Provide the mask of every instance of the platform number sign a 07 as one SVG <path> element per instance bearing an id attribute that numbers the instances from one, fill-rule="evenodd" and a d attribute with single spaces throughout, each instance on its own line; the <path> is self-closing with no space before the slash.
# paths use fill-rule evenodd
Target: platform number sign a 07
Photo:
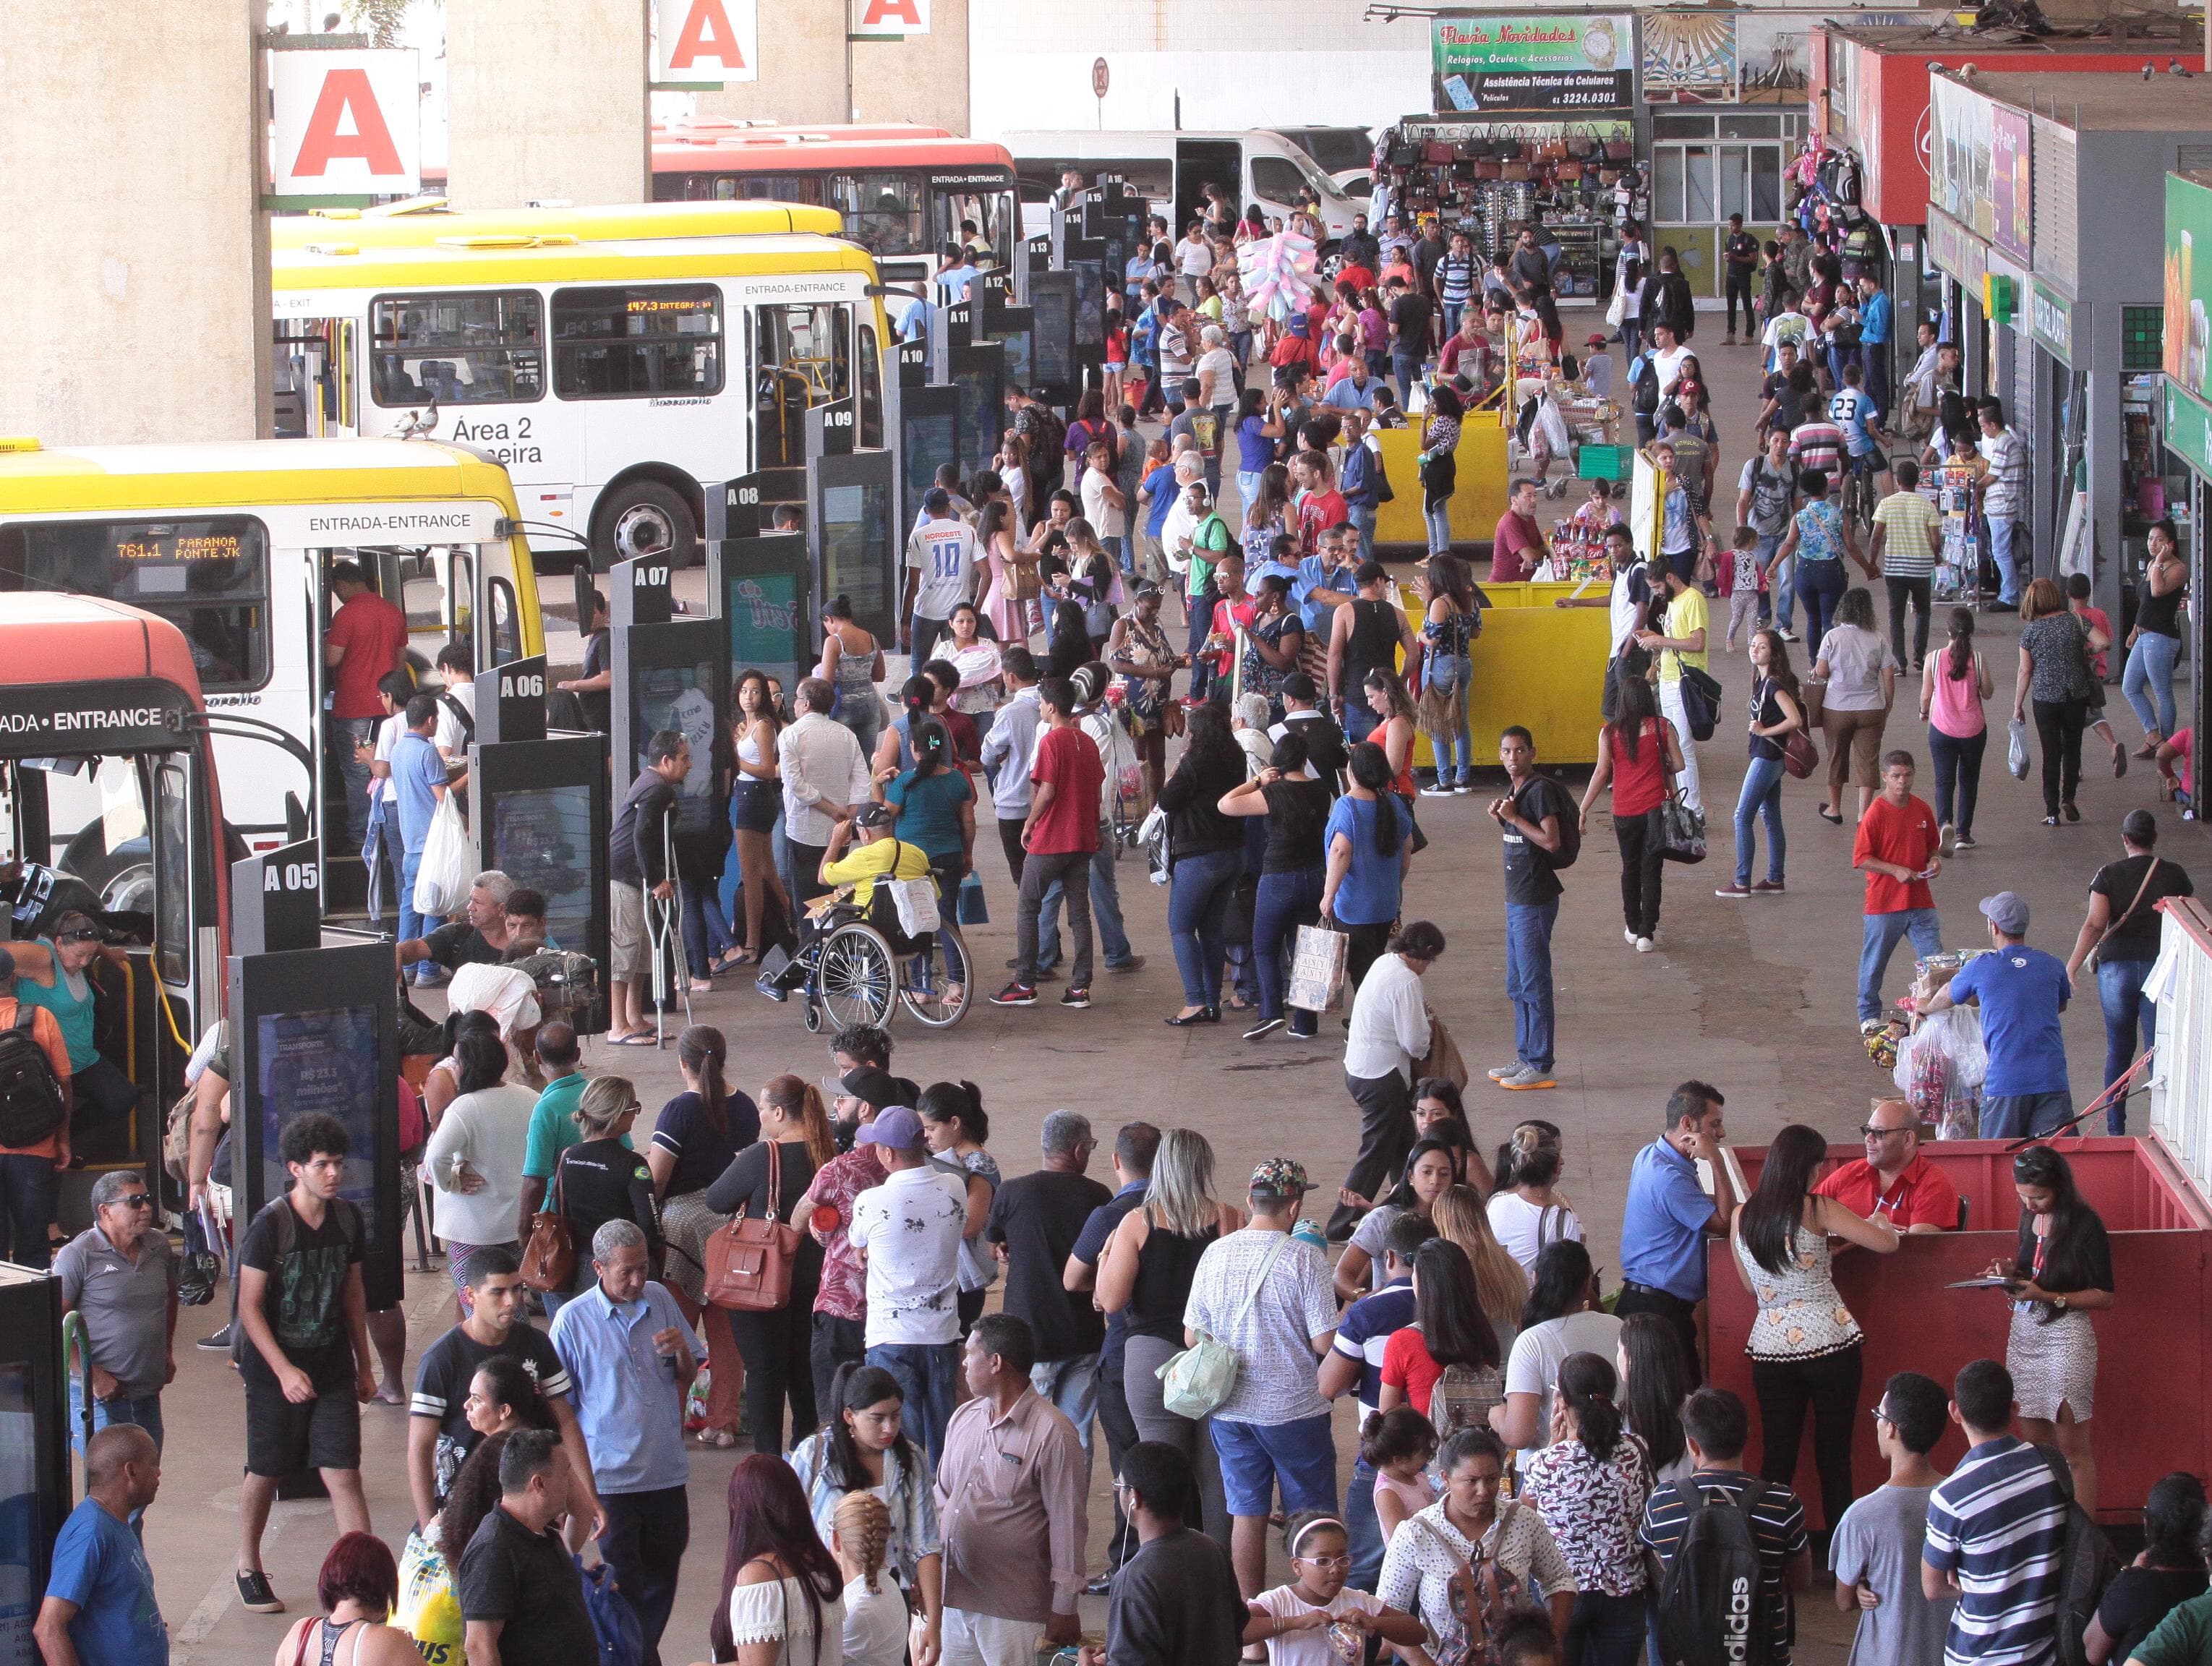
<path id="1" fill-rule="evenodd" d="M 852 33 L 861 38 L 898 38 L 911 35 L 926 35 L 931 32 L 931 0 L 854 0 Z"/>
<path id="2" fill-rule="evenodd" d="M 665 88 L 712 89 L 730 82 L 756 82 L 759 77 L 758 0 L 653 0 L 654 34 L 654 85 Z"/>
<path id="3" fill-rule="evenodd" d="M 271 52 L 268 56 L 272 119 L 270 156 L 272 193 L 279 198 L 415 194 L 420 188 L 421 131 L 418 52 L 411 49 Z"/>

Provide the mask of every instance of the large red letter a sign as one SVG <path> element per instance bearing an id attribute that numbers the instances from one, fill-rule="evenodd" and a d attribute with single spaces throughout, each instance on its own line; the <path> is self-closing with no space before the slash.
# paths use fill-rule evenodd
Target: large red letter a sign
<path id="1" fill-rule="evenodd" d="M 333 68 L 325 77 L 290 171 L 295 178 L 325 175 L 331 161 L 340 157 L 362 160 L 372 175 L 390 175 L 403 172 L 399 156 L 366 70 L 357 68 Z M 352 131 L 340 131 L 349 114 Z"/>
<path id="2" fill-rule="evenodd" d="M 669 67 L 678 72 L 698 67 L 702 59 L 712 60 L 714 66 L 740 71 L 747 67 L 746 58 L 720 0 L 692 0 L 683 28 L 670 54 Z"/>
<path id="3" fill-rule="evenodd" d="M 750 82 L 757 78 L 757 0 L 656 0 L 657 63 L 655 82 L 672 85 L 717 86 L 728 82 Z"/>
<path id="4" fill-rule="evenodd" d="M 927 34 L 930 31 L 929 0 L 859 0 L 854 32 L 856 35 L 873 37 Z"/>
<path id="5" fill-rule="evenodd" d="M 272 119 L 270 154 L 272 193 L 277 198 L 410 194 L 420 188 L 421 127 L 417 53 L 411 48 L 271 51 L 267 56 Z"/>

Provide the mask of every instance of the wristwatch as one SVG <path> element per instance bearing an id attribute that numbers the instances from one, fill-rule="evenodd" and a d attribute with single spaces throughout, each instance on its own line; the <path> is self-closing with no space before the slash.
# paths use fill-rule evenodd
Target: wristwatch
<path id="1" fill-rule="evenodd" d="M 2067 1296 L 2062 1293 L 2057 1295 L 2054 1298 L 2054 1304 L 2058 1312 L 2063 1315 L 2068 1310 L 2068 1300 Z"/>

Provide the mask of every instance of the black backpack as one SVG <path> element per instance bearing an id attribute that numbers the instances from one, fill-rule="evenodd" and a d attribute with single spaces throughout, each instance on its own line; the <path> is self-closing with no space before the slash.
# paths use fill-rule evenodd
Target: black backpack
<path id="1" fill-rule="evenodd" d="M 1531 779 L 1546 781 L 1565 799 L 1568 807 L 1558 818 L 1560 840 L 1559 848 L 1554 853 L 1536 850 L 1538 857 L 1555 873 L 1572 866 L 1578 859 L 1583 846 L 1579 817 L 1575 812 L 1573 798 L 1565 788 L 1547 776 L 1537 775 Z"/>
<path id="2" fill-rule="evenodd" d="M 2061 1580 L 2056 1615 L 2057 1657 L 2060 1666 L 2086 1666 L 2085 1633 L 2104 1593 L 2124 1565 L 2102 1529 L 2075 1500 L 2070 1468 L 2056 1448 L 2038 1446 L 2033 1449 L 2052 1474 L 2066 1499 L 2063 1542 L 2060 1558 Z"/>
<path id="3" fill-rule="evenodd" d="M 40 1007 L 19 1000 L 16 1022 L 0 1031 L 0 1146 L 21 1149 L 40 1143 L 61 1127 L 68 1116 L 62 1087 L 46 1050 L 34 1037 L 33 1027 Z"/>
<path id="4" fill-rule="evenodd" d="M 1661 1590 L 1658 1620 L 1659 1657 L 1664 1666 L 1765 1666 L 1773 1659 L 1771 1606 L 1764 1584 L 1751 1511 L 1767 1488 L 1765 1482 L 1749 1479 L 1741 1505 L 1721 1490 L 1708 1491 L 1692 1478 L 1686 1482 L 1691 1508 Z"/>

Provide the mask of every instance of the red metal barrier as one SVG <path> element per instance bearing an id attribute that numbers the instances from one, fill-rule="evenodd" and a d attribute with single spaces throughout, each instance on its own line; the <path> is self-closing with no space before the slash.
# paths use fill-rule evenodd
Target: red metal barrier
<path id="1" fill-rule="evenodd" d="M 2175 1468 L 2204 1474 L 2212 1462 L 2212 1213 L 2157 1142 L 2124 1137 L 2060 1141 L 2086 1200 L 2100 1212 L 2110 1236 L 2118 1306 L 2094 1316 L 2100 1351 L 2092 1430 L 2099 1467 L 2100 1520 L 2134 1522 L 2152 1483 Z M 1836 1256 L 1836 1286 L 1865 1333 L 1863 1384 L 1853 1434 L 1853 1490 L 1863 1496 L 1887 1477 L 1868 1413 L 1890 1374 L 1917 1370 L 1948 1387 L 1958 1369 L 1974 1358 L 2003 1359 L 2011 1313 L 2002 1291 L 1947 1291 L 1945 1283 L 1980 1275 L 1992 1261 L 2014 1253 L 2019 1210 L 2004 1141 L 1960 1141 L 1923 1144 L 1923 1152 L 1945 1170 L 1968 1206 L 1968 1231 L 1908 1237 L 1894 1256 L 1843 1249 Z M 1710 1245 L 1709 1362 L 1711 1381 L 1741 1395 L 1753 1411 L 1754 1436 L 1747 1465 L 1759 1463 L 1757 1408 L 1745 1346 L 1755 1310 L 1725 1239 Z M 1808 1416 L 1795 1485 L 1812 1521 L 1820 1515 Z M 1954 1426 L 1934 1458 L 1947 1471 L 1965 1450 Z M 1747 1180 L 1755 1184 L 1764 1151 L 1737 1151 Z M 1856 1145 L 1831 1148 L 1838 1163 L 1862 1156 Z"/>

